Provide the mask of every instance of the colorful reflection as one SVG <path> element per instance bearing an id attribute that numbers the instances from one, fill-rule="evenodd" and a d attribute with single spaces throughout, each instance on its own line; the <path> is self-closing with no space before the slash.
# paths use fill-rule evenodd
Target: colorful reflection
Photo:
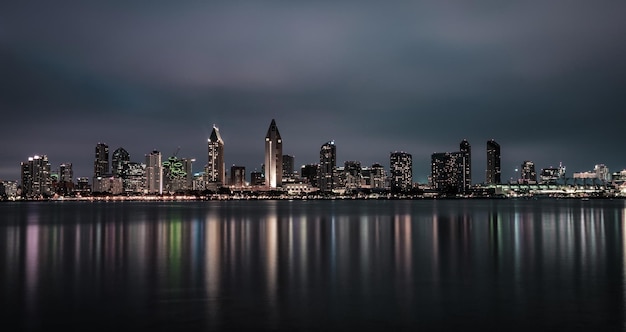
<path id="1" fill-rule="evenodd" d="M 7 217 L 0 229 L 0 269 L 3 304 L 19 316 L 25 329 L 67 323 L 65 318 L 91 310 L 110 317 L 122 314 L 138 327 L 153 327 L 151 317 L 159 317 L 157 321 L 189 321 L 201 327 L 248 327 L 279 328 L 285 320 L 315 325 L 323 317 L 330 325 L 346 319 L 346 307 L 353 317 L 376 317 L 383 321 L 390 319 L 410 326 L 442 321 L 450 314 L 465 314 L 478 318 L 493 315 L 512 320 L 540 313 L 541 308 L 558 317 L 569 310 L 598 311 L 621 321 L 620 308 L 624 308 L 626 273 L 626 205 L 621 201 L 453 201 L 322 201 L 300 202 L 275 201 L 166 203 L 101 203 L 39 204 L 30 209 L 7 204 L 0 207 Z M 238 315 L 249 313 L 251 321 L 237 320 Z M 593 304 L 584 302 L 589 296 L 596 299 Z"/>

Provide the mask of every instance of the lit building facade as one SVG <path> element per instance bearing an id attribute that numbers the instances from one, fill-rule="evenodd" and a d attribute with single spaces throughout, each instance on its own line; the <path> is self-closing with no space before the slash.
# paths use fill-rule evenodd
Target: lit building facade
<path id="1" fill-rule="evenodd" d="M 437 191 L 446 195 L 452 195 L 461 194 L 465 191 L 464 187 L 465 181 L 464 175 L 466 170 L 464 163 L 466 159 L 462 152 L 447 152 L 443 153 L 435 153 L 431 155 L 431 186 Z"/>
<path id="2" fill-rule="evenodd" d="M 146 180 L 146 192 L 150 194 L 162 194 L 163 190 L 163 178 L 162 163 L 161 161 L 162 157 L 159 151 L 154 150 L 149 154 L 146 155 L 146 166 L 145 170 Z"/>
<path id="3" fill-rule="evenodd" d="M 208 140 L 208 161 L 205 169 L 206 183 L 214 188 L 225 184 L 225 173 L 224 150 L 224 142 L 222 139 L 218 128 L 214 126 L 213 127 L 211 134 Z"/>
<path id="4" fill-rule="evenodd" d="M 282 185 L 283 164 L 282 143 L 282 139 L 274 119 L 273 118 L 268 129 L 265 139 L 265 186 L 269 188 L 276 188 Z"/>
<path id="5" fill-rule="evenodd" d="M 344 187 L 347 189 L 358 189 L 362 187 L 362 179 L 363 181 L 361 163 L 358 161 L 345 161 L 344 164 L 344 169 L 343 173 L 345 174 Z"/>
<path id="6" fill-rule="evenodd" d="M 300 175 L 303 182 L 307 183 L 313 187 L 318 188 L 318 180 L 319 172 L 320 168 L 318 164 L 306 164 L 308 165 L 303 165 L 301 168 Z"/>
<path id="7" fill-rule="evenodd" d="M 143 193 L 146 189 L 146 164 L 139 163 L 135 162 L 130 162 L 126 164 L 126 168 L 124 171 L 125 176 L 123 179 L 123 187 L 125 192 L 131 194 L 136 194 Z"/>
<path id="8" fill-rule="evenodd" d="M 471 160 L 471 146 L 468 141 L 464 139 L 460 144 L 460 153 L 462 156 L 463 170 L 461 192 L 466 194 L 470 189 L 472 184 L 472 180 L 471 173 L 472 175 Z"/>
<path id="9" fill-rule="evenodd" d="M 72 163 L 64 163 L 59 166 L 59 179 L 57 185 L 57 193 L 64 195 L 70 194 L 74 190 L 73 173 Z"/>
<path id="10" fill-rule="evenodd" d="M 404 152 L 396 152 L 398 151 L 390 153 L 390 172 L 391 180 L 390 184 L 392 192 L 396 193 L 401 192 L 406 192 L 412 189 L 412 155 L 408 153 Z"/>
<path id="11" fill-rule="evenodd" d="M 111 158 L 112 174 L 117 177 L 124 177 L 124 174 L 123 174 L 127 164 L 130 162 L 130 156 L 128 152 L 124 148 L 120 147 L 114 151 Z"/>
<path id="12" fill-rule="evenodd" d="M 294 171 L 294 156 L 288 155 L 283 155 L 282 160 L 282 181 L 285 182 L 293 182 L 295 178 Z"/>
<path id="13" fill-rule="evenodd" d="M 179 158 L 175 156 L 171 156 L 167 160 L 162 162 L 163 180 L 163 186 L 164 190 L 173 193 L 179 191 L 191 190 L 193 184 L 192 163 L 195 159 Z"/>
<path id="14" fill-rule="evenodd" d="M 105 176 L 109 174 L 109 148 L 107 144 L 103 143 L 98 143 L 95 148 L 94 172 L 94 178 L 101 177 Z"/>
<path id="15" fill-rule="evenodd" d="M 520 178 L 519 182 L 521 183 L 528 184 L 536 184 L 537 182 L 537 174 L 535 168 L 534 162 L 530 161 L 524 161 L 521 166 L 520 174 Z"/>
<path id="16" fill-rule="evenodd" d="M 39 198 L 52 196 L 52 186 L 51 167 L 46 155 L 39 156 L 38 154 L 32 157 L 29 157 L 27 162 L 21 162 L 21 169 L 22 196 L 29 198 Z"/>
<path id="17" fill-rule="evenodd" d="M 230 170 L 230 185 L 233 187 L 240 188 L 245 186 L 246 184 L 246 171 L 244 166 L 237 166 L 233 165 Z"/>
<path id="18" fill-rule="evenodd" d="M 487 147 L 486 149 L 487 153 L 487 157 L 486 184 L 501 184 L 501 157 L 500 146 L 495 140 L 491 139 L 492 140 L 487 141 Z"/>
<path id="19" fill-rule="evenodd" d="M 327 192 L 332 191 L 335 187 L 336 175 L 335 177 L 336 167 L 336 146 L 334 141 L 329 141 L 321 146 L 320 153 L 320 160 L 318 181 L 319 189 L 322 191 Z"/>

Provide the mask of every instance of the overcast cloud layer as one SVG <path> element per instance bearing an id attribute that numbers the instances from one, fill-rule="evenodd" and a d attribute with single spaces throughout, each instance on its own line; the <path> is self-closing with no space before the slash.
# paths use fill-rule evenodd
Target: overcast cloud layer
<path id="1" fill-rule="evenodd" d="M 19 179 L 19 163 L 36 154 L 47 154 L 55 169 L 62 162 L 73 162 L 76 176 L 92 176 L 95 144 L 105 141 L 112 151 L 121 146 L 130 152 L 132 161 L 144 162 L 144 155 L 157 148 L 167 157 L 180 148 L 178 156 L 198 159 L 193 169 L 200 171 L 206 162 L 206 141 L 213 123 L 218 126 L 225 141 L 227 166 L 234 164 L 260 169 L 264 151 L 263 139 L 272 118 L 276 120 L 284 141 L 284 153 L 295 155 L 297 165 L 319 162 L 319 146 L 333 138 L 337 145 L 338 161 L 359 160 L 366 166 L 378 161 L 387 167 L 390 151 L 403 150 L 413 154 L 415 181 L 426 182 L 432 152 L 457 151 L 460 140 L 468 139 L 473 148 L 474 182 L 484 182 L 486 140 L 494 138 L 502 146 L 503 180 L 514 176 L 514 169 L 525 160 L 534 160 L 539 169 L 564 163 L 570 173 L 592 169 L 594 164 L 605 163 L 613 172 L 626 168 L 626 92 L 626 2 L 555 1 L 481 2 L 371 3 L 367 1 L 267 2 L 138 2 L 112 1 L 103 3 L 54 1 L 35 4 L 18 1 L 0 6 L 0 107 L 2 114 L 0 137 L 0 179 Z"/>

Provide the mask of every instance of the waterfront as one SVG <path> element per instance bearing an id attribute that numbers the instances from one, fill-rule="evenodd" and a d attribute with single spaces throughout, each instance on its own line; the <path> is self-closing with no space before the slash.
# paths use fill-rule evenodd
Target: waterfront
<path id="1" fill-rule="evenodd" d="M 362 330 L 416 329 L 431 330 L 474 328 L 513 330 L 620 330 L 624 329 L 626 206 L 625 200 L 484 200 L 367 200 L 131 202 L 21 202 L 0 204 L 0 297 L 3 320 L 25 330 L 46 330 L 51 328 L 121 330 L 335 330 L 351 328 Z"/>

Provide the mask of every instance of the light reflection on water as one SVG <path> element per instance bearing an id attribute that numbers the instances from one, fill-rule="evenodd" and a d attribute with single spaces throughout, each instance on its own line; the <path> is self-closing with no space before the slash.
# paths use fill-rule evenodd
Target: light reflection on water
<path id="1" fill-rule="evenodd" d="M 432 327 L 495 327 L 505 324 L 509 330 L 563 327 L 582 330 L 589 327 L 622 328 L 626 278 L 626 206 L 624 201 L 563 201 L 455 200 L 451 201 L 271 201 L 171 203 L 9 203 L 0 205 L 0 270 L 3 312 L 25 329 L 42 329 L 54 325 L 71 327 L 97 322 L 107 327 L 131 327 L 161 329 L 231 328 L 266 329 L 318 328 L 333 329 L 351 325 L 362 329 Z"/>

